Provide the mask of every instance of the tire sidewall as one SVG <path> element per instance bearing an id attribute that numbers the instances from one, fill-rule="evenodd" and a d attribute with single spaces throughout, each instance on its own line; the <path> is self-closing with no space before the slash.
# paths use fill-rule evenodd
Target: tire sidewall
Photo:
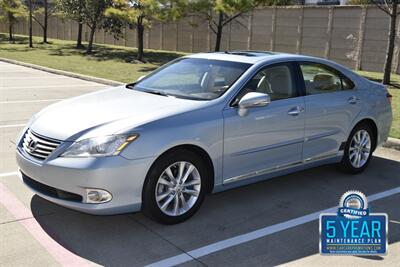
<path id="1" fill-rule="evenodd" d="M 147 175 L 143 190 L 143 194 L 142 198 L 143 202 L 142 207 L 143 212 L 148 216 L 163 224 L 174 224 L 182 222 L 194 215 L 194 214 L 199 208 L 204 199 L 206 191 L 208 172 L 207 167 L 203 160 L 195 153 L 187 150 L 175 150 L 164 155 L 157 159 L 150 169 Z M 185 161 L 194 165 L 199 172 L 201 180 L 201 187 L 199 196 L 196 202 L 190 210 L 183 214 L 178 216 L 169 216 L 161 211 L 156 201 L 155 194 L 156 186 L 159 178 L 166 168 L 179 161 Z"/>

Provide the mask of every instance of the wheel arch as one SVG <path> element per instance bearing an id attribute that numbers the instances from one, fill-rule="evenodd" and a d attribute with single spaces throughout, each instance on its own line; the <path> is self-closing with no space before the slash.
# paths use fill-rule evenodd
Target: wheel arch
<path id="1" fill-rule="evenodd" d="M 211 193 L 214 187 L 215 176 L 214 165 L 214 164 L 208 152 L 203 148 L 197 145 L 193 144 L 180 144 L 169 148 L 157 156 L 153 162 L 148 170 L 142 190 L 142 199 L 143 197 L 143 191 L 145 187 L 148 180 L 148 175 L 158 160 L 162 157 L 169 153 L 180 150 L 185 150 L 193 152 L 200 156 L 208 166 L 209 174 L 207 177 L 207 188 L 206 193 Z"/>
<path id="2" fill-rule="evenodd" d="M 353 126 L 349 132 L 349 136 L 353 129 L 359 125 L 364 124 L 365 124 L 371 127 L 372 130 L 374 135 L 373 144 L 373 151 L 376 149 L 378 141 L 379 135 L 377 124 L 374 119 L 369 117 L 365 117 L 357 121 Z"/>

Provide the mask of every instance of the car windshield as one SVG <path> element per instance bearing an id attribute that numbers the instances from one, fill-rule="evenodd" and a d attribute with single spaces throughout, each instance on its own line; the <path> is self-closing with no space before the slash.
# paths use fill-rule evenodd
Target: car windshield
<path id="1" fill-rule="evenodd" d="M 165 96 L 172 96 L 180 98 L 199 100 L 211 100 L 219 97 L 251 66 L 250 64 L 235 62 L 216 60 L 189 58 L 182 58 L 168 64 L 136 83 L 127 86 L 127 88 Z"/>

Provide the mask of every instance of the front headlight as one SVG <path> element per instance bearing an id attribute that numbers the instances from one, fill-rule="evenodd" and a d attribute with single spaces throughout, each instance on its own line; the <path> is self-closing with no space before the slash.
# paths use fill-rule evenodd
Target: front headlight
<path id="1" fill-rule="evenodd" d="M 87 139 L 76 142 L 69 147 L 60 157 L 100 157 L 117 155 L 130 143 L 137 139 L 139 135 L 135 134 L 136 135 L 117 135 L 105 136 Z"/>

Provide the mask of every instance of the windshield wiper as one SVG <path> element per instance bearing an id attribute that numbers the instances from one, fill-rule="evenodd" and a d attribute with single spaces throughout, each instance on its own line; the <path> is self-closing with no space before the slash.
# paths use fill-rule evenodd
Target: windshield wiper
<path id="1" fill-rule="evenodd" d="M 172 96 L 171 95 L 159 90 L 155 90 L 140 88 L 135 88 L 136 83 L 134 83 L 126 85 L 126 88 L 133 90 L 134 90 L 147 93 L 163 96 L 170 97 L 168 96 Z"/>
<path id="2" fill-rule="evenodd" d="M 209 100 L 211 99 L 201 97 L 186 95 L 177 94 L 169 93 L 165 93 L 164 91 L 156 90 L 144 89 L 142 88 L 138 89 L 134 87 L 134 84 L 130 84 L 125 87 L 127 88 L 141 92 L 143 92 L 157 95 L 169 97 L 179 98 L 184 99 L 195 100 L 206 101 L 204 100 Z"/>
<path id="3" fill-rule="evenodd" d="M 162 96 L 166 96 L 166 97 L 170 96 L 170 95 L 164 92 L 156 90 L 142 90 L 142 92 L 144 92 L 148 93 Z"/>

